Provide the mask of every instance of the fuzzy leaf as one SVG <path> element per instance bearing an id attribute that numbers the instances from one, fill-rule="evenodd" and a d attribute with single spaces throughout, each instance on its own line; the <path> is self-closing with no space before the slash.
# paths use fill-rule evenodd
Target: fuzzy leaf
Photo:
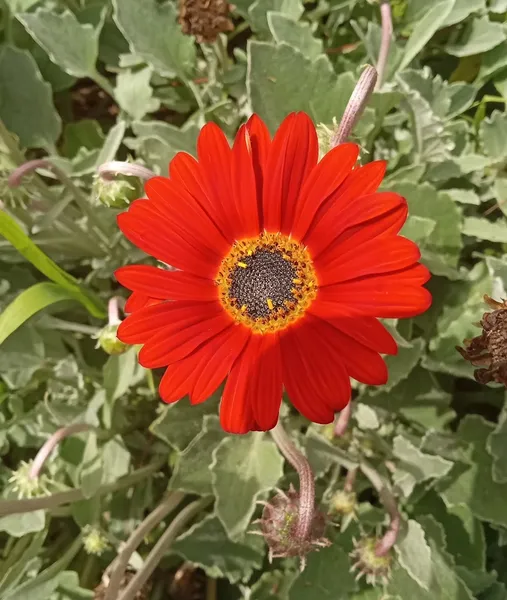
<path id="1" fill-rule="evenodd" d="M 457 42 L 451 42 L 446 45 L 445 50 L 450 54 L 459 57 L 475 55 L 490 50 L 501 43 L 507 38 L 501 23 L 491 22 L 488 17 L 485 16 L 481 18 L 474 18 L 468 21 L 462 34 Z"/>
<path id="2" fill-rule="evenodd" d="M 133 119 L 142 119 L 146 114 L 158 110 L 160 103 L 157 99 L 153 98 L 153 90 L 150 84 L 152 69 L 148 67 L 135 72 L 128 70 L 120 73 L 117 78 L 115 93 L 115 97 L 121 108 L 127 112 Z"/>
<path id="3" fill-rule="evenodd" d="M 309 24 L 304 22 L 297 22 L 282 13 L 274 12 L 268 12 L 267 17 L 270 30 L 274 38 L 277 43 L 286 43 L 302 52 L 304 56 L 310 59 L 314 59 L 323 53 L 323 45 L 321 40 L 313 36 L 311 28 Z"/>

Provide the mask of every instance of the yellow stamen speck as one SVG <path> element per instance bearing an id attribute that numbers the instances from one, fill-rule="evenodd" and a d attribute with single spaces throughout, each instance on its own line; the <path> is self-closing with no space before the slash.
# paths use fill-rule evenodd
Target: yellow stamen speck
<path id="1" fill-rule="evenodd" d="M 241 307 L 241 312 L 244 313 L 245 313 L 247 309 L 247 305 L 243 304 Z"/>
<path id="2" fill-rule="evenodd" d="M 269 310 L 273 310 L 274 309 L 274 305 L 272 300 L 269 297 L 267 300 L 267 303 Z"/>
<path id="3" fill-rule="evenodd" d="M 302 282 L 302 280 L 300 279 L 296 279 L 298 278 L 294 279 L 293 280 L 292 279 L 293 283 L 297 284 L 301 284 Z"/>
<path id="4" fill-rule="evenodd" d="M 247 268 L 248 265 L 246 263 L 242 262 L 237 262 L 236 265 L 242 268 Z"/>

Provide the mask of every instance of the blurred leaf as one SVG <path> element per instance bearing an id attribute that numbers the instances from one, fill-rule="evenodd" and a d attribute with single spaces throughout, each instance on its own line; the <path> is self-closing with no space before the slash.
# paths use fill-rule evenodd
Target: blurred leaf
<path id="1" fill-rule="evenodd" d="M 232 540 L 236 540 L 242 536 L 247 528 L 255 508 L 255 503 L 260 493 L 271 490 L 276 484 L 283 474 L 283 460 L 274 443 L 265 439 L 262 433 L 255 432 L 247 435 L 228 437 L 222 440 L 218 446 L 213 452 L 213 461 L 211 467 L 213 488 L 216 498 L 216 514 L 224 526 L 228 535 Z"/>
<path id="2" fill-rule="evenodd" d="M 130 70 L 124 71 L 118 74 L 115 91 L 115 97 L 121 108 L 135 119 L 142 119 L 146 114 L 158 110 L 160 103 L 157 99 L 153 98 L 153 90 L 150 84 L 152 69 L 147 67 L 138 71 L 134 72 Z"/>
<path id="3" fill-rule="evenodd" d="M 453 201 L 463 204 L 476 205 L 480 205 L 480 199 L 476 193 L 472 190 L 458 189 L 446 189 L 445 193 L 453 199 Z"/>
<path id="4" fill-rule="evenodd" d="M 142 8 L 137 0 L 113 0 L 115 22 L 128 41 L 131 51 L 140 57 L 153 67 L 155 71 L 167 77 L 175 77 L 185 78 L 192 74 L 196 59 L 196 55 L 193 38 L 183 34 L 177 22 L 177 14 L 174 5 L 168 2 L 159 3 L 155 0 L 144 0 Z"/>
<path id="5" fill-rule="evenodd" d="M 97 158 L 95 165 L 97 167 L 108 161 L 114 160 L 117 152 L 122 142 L 125 133 L 126 125 L 124 121 L 118 121 L 109 131 L 102 148 Z"/>
<path id="6" fill-rule="evenodd" d="M 373 391 L 386 392 L 394 388 L 401 381 L 407 377 L 419 361 L 425 345 L 423 339 L 416 339 L 407 347 L 400 347 L 397 354 L 393 356 L 386 356 L 385 361 L 388 368 L 389 376 L 387 384 L 381 388 L 380 387 Z"/>
<path id="7" fill-rule="evenodd" d="M 493 458 L 492 474 L 494 481 L 500 484 L 507 484 L 507 405 L 505 405 L 498 422 L 495 428 L 488 437 L 487 445 L 487 449 L 489 453 Z"/>
<path id="8" fill-rule="evenodd" d="M 476 517 L 496 525 L 507 526 L 507 515 L 503 500 L 507 491 L 507 483 L 496 483 L 492 477 L 492 466 L 493 460 L 486 450 L 487 439 L 494 429 L 493 425 L 476 415 L 467 415 L 460 424 L 458 431 L 459 437 L 470 445 L 467 454 L 469 464 L 462 467 L 457 466 L 451 472 L 446 481 L 440 482 L 438 488 L 444 500 L 448 506 L 466 504 Z"/>
<path id="9" fill-rule="evenodd" d="M 93 431 L 88 433 L 82 460 L 79 471 L 79 484 L 86 499 L 92 498 L 96 493 L 102 482 L 103 474 L 104 473 L 102 456 L 97 443 L 97 434 Z"/>
<path id="10" fill-rule="evenodd" d="M 104 140 L 104 135 L 99 123 L 95 120 L 91 119 L 84 119 L 78 122 L 66 124 L 64 131 L 62 151 L 65 155 L 72 158 L 76 156 L 82 147 L 91 150 L 102 147 Z"/>
<path id="11" fill-rule="evenodd" d="M 358 424 L 358 428 L 365 430 L 374 429 L 378 429 L 380 425 L 377 415 L 374 409 L 367 405 L 359 402 L 356 403 L 353 415 Z"/>
<path id="12" fill-rule="evenodd" d="M 226 435 L 222 429 L 218 419 L 215 415 L 205 415 L 202 429 L 179 456 L 169 484 L 170 489 L 183 491 L 200 495 L 211 495 L 213 491 L 210 467 L 212 460 L 212 453 Z"/>
<path id="13" fill-rule="evenodd" d="M 105 443 L 101 451 L 102 452 L 103 470 L 102 484 L 112 483 L 121 477 L 128 474 L 131 460 L 130 453 L 120 435 L 116 435 L 115 437 Z"/>
<path id="14" fill-rule="evenodd" d="M 40 282 L 22 291 L 0 314 L 0 344 L 19 327 L 33 315 L 54 303 L 71 300 L 76 301 L 80 301 L 81 297 L 57 284 L 48 282 Z"/>
<path id="15" fill-rule="evenodd" d="M 269 28 L 274 38 L 277 43 L 286 43 L 300 51 L 307 58 L 314 59 L 323 53 L 323 46 L 322 41 L 314 36 L 309 23 L 295 21 L 282 13 L 274 12 L 268 12 L 267 17 Z"/>
<path id="16" fill-rule="evenodd" d="M 493 242 L 498 242 L 507 243 L 507 222 L 503 217 L 494 222 L 488 220 L 484 218 L 472 217 L 468 217 L 464 219 L 463 228 L 463 234 L 483 240 L 487 240 Z"/>
<path id="17" fill-rule="evenodd" d="M 443 26 L 446 27 L 456 24 L 464 20 L 473 13 L 483 13 L 486 9 L 486 4 L 485 0 L 455 0 L 454 6 L 444 22 Z"/>
<path id="18" fill-rule="evenodd" d="M 0 517 L 0 531 L 4 531 L 11 536 L 16 537 L 21 537 L 28 534 L 42 531 L 45 526 L 45 514 L 43 510 L 39 510 L 20 514 L 16 514 Z"/>
<path id="19" fill-rule="evenodd" d="M 26 29 L 35 40 L 48 54 L 52 61 L 69 74 L 78 77 L 93 77 L 96 73 L 96 63 L 98 55 L 98 41 L 103 22 L 103 17 L 96 28 L 89 23 L 81 24 L 72 12 L 67 10 L 59 14 L 47 8 L 38 8 L 35 12 L 16 15 Z"/>
<path id="20" fill-rule="evenodd" d="M 105 314 L 102 302 L 92 293 L 80 286 L 78 282 L 55 263 L 37 247 L 23 231 L 16 221 L 5 212 L 0 210 L 0 235 L 4 237 L 35 267 L 50 279 L 75 295 L 93 316 L 100 317 L 106 316 Z"/>
<path id="21" fill-rule="evenodd" d="M 490 50 L 504 41 L 506 37 L 504 30 L 500 23 L 490 21 L 486 15 L 480 18 L 474 18 L 467 22 L 464 30 L 457 42 L 451 42 L 446 45 L 445 49 L 449 54 L 460 57 L 473 55 Z"/>
<path id="22" fill-rule="evenodd" d="M 109 401 L 113 402 L 128 392 L 131 386 L 140 380 L 144 375 L 144 370 L 139 364 L 137 358 L 137 353 L 135 347 L 130 347 L 125 353 L 117 355 L 110 355 L 103 369 L 104 377 L 104 387 Z"/>
<path id="23" fill-rule="evenodd" d="M 18 136 L 21 145 L 27 147 L 42 147 L 49 148 L 53 147 L 61 132 L 61 120 L 53 104 L 51 86 L 44 81 L 32 56 L 26 51 L 9 46 L 4 46 L 0 51 L 0 118 L 9 130 Z M 37 111 L 33 110 L 33 105 L 37 105 Z"/>
<path id="24" fill-rule="evenodd" d="M 259 569 L 262 565 L 265 549 L 265 544 L 262 538 L 247 533 L 243 538 L 235 542 L 231 541 L 218 517 L 212 514 L 196 524 L 173 543 L 171 550 L 182 556 L 186 560 L 203 568 L 207 575 L 212 578 L 226 578 L 232 583 L 249 580 L 255 569 Z"/>
<path id="25" fill-rule="evenodd" d="M 507 158 L 507 116 L 502 112 L 495 110 L 489 118 L 484 119 L 481 123 L 479 132 L 481 145 L 485 153 L 497 162 L 501 162 Z"/>
<path id="26" fill-rule="evenodd" d="M 397 555 L 399 563 L 418 584 L 422 589 L 429 590 L 432 576 L 432 560 L 430 548 L 426 541 L 424 531 L 420 524 L 410 518 L 407 524 L 407 529 L 401 537 L 401 540 L 397 542 L 396 547 Z"/>
<path id="27" fill-rule="evenodd" d="M 300 0 L 255 0 L 250 3 L 246 16 L 253 30 L 258 33 L 268 36 L 270 32 L 270 27 L 268 23 L 268 17 L 270 12 L 277 12 L 295 21 L 297 21 L 303 13 L 304 8 Z"/>

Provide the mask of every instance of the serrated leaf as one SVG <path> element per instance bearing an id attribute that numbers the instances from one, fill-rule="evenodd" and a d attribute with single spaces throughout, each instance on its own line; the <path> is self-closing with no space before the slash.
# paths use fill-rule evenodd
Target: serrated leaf
<path id="1" fill-rule="evenodd" d="M 0 344 L 17 329 L 30 318 L 38 312 L 56 303 L 64 301 L 80 301 L 79 297 L 57 284 L 48 282 L 40 282 L 24 290 L 8 305 L 4 308 L 0 314 Z"/>
<path id="2" fill-rule="evenodd" d="M 463 504 L 468 506 L 474 515 L 478 518 L 496 525 L 507 526 L 507 516 L 504 499 L 507 493 L 507 483 L 496 483 L 492 477 L 492 465 L 493 459 L 486 449 L 488 437 L 494 429 L 493 425 L 476 415 L 467 415 L 460 424 L 458 435 L 460 439 L 469 443 L 469 448 L 466 454 L 469 461 L 469 465 L 453 468 L 446 481 L 440 482 L 439 489 L 445 502 L 449 506 L 459 505 Z"/>
<path id="3" fill-rule="evenodd" d="M 0 531 L 4 531 L 9 535 L 15 537 L 21 537 L 33 533 L 42 531 L 45 526 L 45 514 L 43 510 L 38 510 L 36 511 L 0 517 Z"/>
<path id="4" fill-rule="evenodd" d="M 151 424 L 150 429 L 151 433 L 171 446 L 175 449 L 180 451 L 184 450 L 197 435 L 201 432 L 203 425 L 203 416 L 212 414 L 216 416 L 218 405 L 218 393 L 205 402 L 194 406 L 186 399 L 181 400 L 176 403 L 164 406 L 156 420 Z"/>
<path id="5" fill-rule="evenodd" d="M 507 243 L 507 222 L 504 217 L 499 218 L 497 221 L 493 222 L 485 218 L 475 217 L 468 217 L 464 219 L 463 226 L 463 234 L 483 240 L 487 240 L 493 242 Z"/>
<path id="6" fill-rule="evenodd" d="M 180 455 L 169 484 L 170 489 L 183 491 L 200 495 L 209 495 L 213 493 L 211 472 L 210 467 L 212 460 L 212 453 L 226 435 L 222 429 L 218 418 L 214 415 L 205 415 L 202 429 Z"/>
<path id="7" fill-rule="evenodd" d="M 405 497 L 409 497 L 415 487 L 416 483 L 420 483 L 429 479 L 438 479 L 447 475 L 453 466 L 452 462 L 443 458 L 429 454 L 423 452 L 403 436 L 399 435 L 393 439 L 393 453 L 399 460 L 398 466 L 393 476 L 393 480 L 394 484 L 400 487 Z"/>
<path id="8" fill-rule="evenodd" d="M 486 15 L 480 18 L 474 18 L 468 21 L 458 41 L 448 43 L 445 47 L 446 52 L 452 55 L 460 57 L 473 55 L 488 51 L 503 42 L 506 38 L 502 24 L 490 21 Z"/>
<path id="9" fill-rule="evenodd" d="M 507 483 L 507 404 L 503 410 L 495 428 L 488 437 L 487 446 L 488 453 L 493 457 L 492 475 L 495 482 L 502 484 Z"/>
<path id="10" fill-rule="evenodd" d="M 308 555 L 307 564 L 304 570 L 295 580 L 290 589 L 289 600 L 316 600 L 314 598 L 334 600 L 347 600 L 351 592 L 356 589 L 355 577 L 350 571 L 350 560 L 345 550 L 336 543 L 329 547 Z"/>
<path id="11" fill-rule="evenodd" d="M 29 52 L 5 45 L 0 52 L 0 118 L 8 129 L 18 137 L 21 145 L 27 147 L 42 147 L 49 148 L 53 147 L 61 132 L 62 123 L 53 103 L 51 86 L 43 80 L 36 63 Z M 37 106 L 37 111 L 33 110 L 33 105 Z"/>
<path id="12" fill-rule="evenodd" d="M 430 547 L 426 541 L 424 530 L 418 522 L 410 519 L 407 524 L 407 530 L 402 536 L 401 540 L 397 542 L 396 547 L 397 555 L 399 563 L 418 584 L 422 589 L 429 590 L 432 574 L 432 560 Z"/>
<path id="13" fill-rule="evenodd" d="M 149 66 L 138 71 L 127 70 L 119 73 L 117 78 L 115 90 L 115 98 L 122 109 L 126 111 L 133 119 L 142 119 L 146 114 L 158 110 L 160 104 L 159 100 L 153 97 L 153 90 L 150 84 L 152 70 Z"/>
<path id="14" fill-rule="evenodd" d="M 322 55 L 312 62 L 296 49 L 284 43 L 278 45 L 262 42 L 248 41 L 248 63 L 247 90 L 252 109 L 264 119 L 269 128 L 273 133 L 288 112 L 304 110 L 317 122 L 332 123 L 333 117 L 342 115 L 355 84 L 355 77 L 350 73 L 343 73 L 337 77 L 327 56 Z M 305 85 L 301 86 L 301 80 L 305 80 Z M 296 72 L 298 77 L 293 76 Z"/>
<path id="15" fill-rule="evenodd" d="M 69 74 L 78 77 L 93 76 L 96 72 L 96 63 L 98 55 L 98 42 L 103 23 L 103 17 L 96 28 L 89 23 L 81 24 L 72 12 L 66 10 L 62 13 L 57 13 L 47 8 L 40 8 L 32 13 L 25 13 L 16 15 L 26 29 L 34 39 L 48 54 L 52 61 Z"/>
<path id="16" fill-rule="evenodd" d="M 304 56 L 310 59 L 314 59 L 323 53 L 323 44 L 321 39 L 314 37 L 309 23 L 296 21 L 282 13 L 276 12 L 268 12 L 267 17 L 269 27 L 274 39 L 278 43 L 286 43 L 301 51 Z"/>
<path id="17" fill-rule="evenodd" d="M 416 24 L 404 49 L 404 55 L 399 67 L 400 71 L 410 64 L 431 38 L 443 25 L 448 16 L 451 12 L 455 0 L 443 0 L 433 4 Z"/>
<path id="18" fill-rule="evenodd" d="M 201 567 L 210 578 L 226 578 L 232 583 L 249 580 L 255 569 L 259 569 L 262 565 L 266 545 L 261 537 L 247 534 L 241 539 L 235 542 L 231 541 L 218 517 L 212 514 L 207 516 L 181 536 L 172 544 L 171 549 L 188 561 Z"/>
<path id="19" fill-rule="evenodd" d="M 300 18 L 304 11 L 304 7 L 300 0 L 255 0 L 251 2 L 246 16 L 253 30 L 258 33 L 268 36 L 270 31 L 267 19 L 269 12 L 278 12 L 296 21 Z"/>
<path id="20" fill-rule="evenodd" d="M 415 215 L 409 215 L 408 219 L 399 234 L 421 245 L 424 245 L 436 227 L 436 220 Z"/>
<path id="21" fill-rule="evenodd" d="M 177 21 L 177 11 L 171 2 L 159 3 L 155 0 L 144 0 L 142 5 L 136 0 L 113 0 L 114 12 L 114 19 L 120 30 L 128 41 L 132 52 L 142 58 L 153 67 L 156 72 L 167 77 L 179 76 L 185 78 L 191 74 L 194 68 L 196 56 L 194 41 L 190 36 L 184 35 Z"/>
<path id="22" fill-rule="evenodd" d="M 272 441 L 265 439 L 264 434 L 256 432 L 248 435 L 228 437 L 221 441 L 213 453 L 213 462 L 211 466 L 212 476 L 212 484 L 216 499 L 216 514 L 224 526 L 229 537 L 234 540 L 238 539 L 246 530 L 255 509 L 255 502 L 259 494 L 271 490 L 276 484 L 283 474 L 283 460 L 276 447 Z"/>

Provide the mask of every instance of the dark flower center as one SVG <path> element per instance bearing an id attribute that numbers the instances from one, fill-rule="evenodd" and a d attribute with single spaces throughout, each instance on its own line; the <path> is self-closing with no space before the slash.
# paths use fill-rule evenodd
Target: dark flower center
<path id="1" fill-rule="evenodd" d="M 249 316 L 255 319 L 269 316 L 271 311 L 275 309 L 286 309 L 286 303 L 296 301 L 293 292 L 295 286 L 294 281 L 297 277 L 297 272 L 293 264 L 284 258 L 280 251 L 272 251 L 265 249 L 258 249 L 250 256 L 246 256 L 232 271 L 230 275 L 231 284 L 229 290 L 230 299 L 236 301 L 237 305 Z"/>

